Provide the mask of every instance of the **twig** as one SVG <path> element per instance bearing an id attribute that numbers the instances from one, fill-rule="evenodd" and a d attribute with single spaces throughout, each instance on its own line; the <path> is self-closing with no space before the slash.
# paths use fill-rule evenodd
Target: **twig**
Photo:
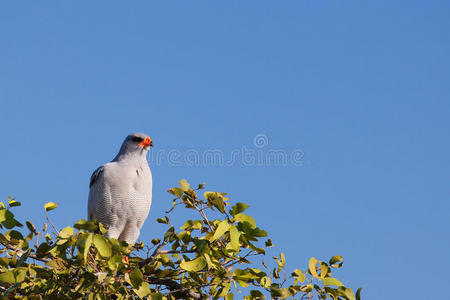
<path id="1" fill-rule="evenodd" d="M 160 254 L 161 249 L 167 244 L 167 241 L 162 241 L 154 251 L 152 255 L 146 259 L 140 262 L 139 263 L 139 267 L 143 267 L 144 265 L 152 263 L 154 259 L 155 259 L 158 254 Z"/>
<path id="2" fill-rule="evenodd" d="M 161 254 L 177 254 L 192 253 L 196 253 L 196 250 L 192 249 L 188 249 L 190 250 L 163 250 L 158 253 Z"/>
<path id="3" fill-rule="evenodd" d="M 245 259 L 250 256 L 255 256 L 260 254 L 256 253 L 253 253 L 253 251 L 249 251 L 248 253 L 243 256 L 238 258 L 235 261 L 234 259 L 230 261 L 223 265 L 224 268 L 228 268 L 236 264 L 237 263 L 242 262 L 242 259 Z"/>
<path id="4" fill-rule="evenodd" d="M 171 291 L 176 291 L 184 294 L 189 297 L 196 299 L 202 299 L 202 297 L 199 293 L 192 291 L 188 288 L 186 288 L 182 287 L 179 283 L 173 280 L 169 279 L 165 279 L 153 277 L 149 276 L 148 279 L 149 283 L 156 284 L 164 285 L 165 286 Z"/>
<path id="5" fill-rule="evenodd" d="M 167 211 L 164 212 L 167 214 L 174 210 L 176 206 L 182 204 L 182 202 L 178 203 L 175 203 L 172 208 Z"/>
<path id="6" fill-rule="evenodd" d="M 39 245 L 39 240 L 41 232 L 38 232 L 36 235 L 36 241 L 35 248 L 37 249 Z M 34 263 L 35 265 L 36 261 L 34 258 Z"/>
<path id="7" fill-rule="evenodd" d="M 281 281 L 280 287 L 281 287 L 286 283 L 287 279 L 286 269 L 284 267 L 283 269 L 284 275 L 284 279 L 282 283 Z"/>
<path id="8" fill-rule="evenodd" d="M 46 262 L 50 262 L 51 260 L 52 259 L 44 258 L 40 258 L 35 255 L 30 253 L 29 255 L 28 253 L 28 257 L 39 261 Z M 7 249 L 15 251 L 21 256 L 25 253 L 25 251 L 18 249 L 15 248 L 10 245 L 5 245 L 5 246 Z"/>
<path id="9" fill-rule="evenodd" d="M 193 205 L 198 212 L 199 212 L 210 229 L 212 233 L 214 230 L 214 229 L 206 215 L 203 210 L 204 210 L 204 207 L 199 208 L 195 205 Z"/>
<path id="10" fill-rule="evenodd" d="M 59 231 L 54 225 L 49 218 L 48 213 L 48 211 L 46 211 L 46 218 L 49 223 L 50 223 L 53 228 L 57 233 L 57 235 L 59 235 Z"/>
<path id="11" fill-rule="evenodd" d="M 183 288 L 175 290 L 169 290 L 171 291 L 166 293 L 168 294 L 171 294 L 179 292 L 184 292 L 182 291 L 188 289 L 186 288 Z M 201 288 L 206 287 L 212 285 L 209 283 L 207 284 L 200 285 L 198 286 L 194 286 L 190 287 L 190 289 L 197 288 Z"/>

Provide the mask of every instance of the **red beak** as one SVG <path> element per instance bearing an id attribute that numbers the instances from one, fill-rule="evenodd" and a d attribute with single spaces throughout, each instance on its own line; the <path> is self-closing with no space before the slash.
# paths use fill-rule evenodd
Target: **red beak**
<path id="1" fill-rule="evenodd" d="M 148 136 L 145 140 L 138 144 L 140 146 L 146 147 L 151 146 L 153 146 L 153 142 L 152 141 Z"/>

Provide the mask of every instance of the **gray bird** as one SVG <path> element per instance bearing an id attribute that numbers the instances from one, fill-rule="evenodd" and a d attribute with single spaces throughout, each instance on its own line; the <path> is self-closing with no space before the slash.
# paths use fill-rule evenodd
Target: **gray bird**
<path id="1" fill-rule="evenodd" d="M 149 212 L 152 200 L 152 175 L 146 157 L 149 147 L 153 146 L 153 142 L 146 134 L 140 133 L 134 133 L 127 136 L 123 143 L 117 156 L 110 162 L 101 166 L 94 171 L 90 180 L 90 188 L 88 202 L 88 218 L 92 220 L 95 219 L 103 224 L 107 229 L 107 237 L 126 241 L 129 245 L 134 245 L 140 234 L 140 230 Z"/>

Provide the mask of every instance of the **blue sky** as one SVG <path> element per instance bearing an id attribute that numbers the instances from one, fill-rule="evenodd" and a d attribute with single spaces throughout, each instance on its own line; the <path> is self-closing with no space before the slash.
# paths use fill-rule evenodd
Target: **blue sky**
<path id="1" fill-rule="evenodd" d="M 113 158 L 125 136 L 130 132 L 141 131 L 150 134 L 163 160 L 151 163 L 154 180 L 153 206 L 140 238 L 146 242 L 163 233 L 164 227 L 153 221 L 169 208 L 171 198 L 165 191 L 184 177 L 193 184 L 206 182 L 208 189 L 228 192 L 233 200 L 250 204 L 249 212 L 274 240 L 273 254 L 283 251 L 291 268 L 305 268 L 310 256 L 325 260 L 335 254 L 344 255 L 345 265 L 337 277 L 353 288 L 364 286 L 363 299 L 437 299 L 448 284 L 450 219 L 449 188 L 450 70 L 449 3 L 444 1 L 298 1 L 76 1 L 12 1 L 0 3 L 0 122 L 1 146 L 0 199 L 11 195 L 24 204 L 18 215 L 39 224 L 44 221 L 43 203 L 51 201 L 61 204 L 52 218 L 60 228 L 86 216 L 89 177 L 95 168 Z M 301 164 L 244 164 L 241 158 L 231 165 L 189 164 L 183 158 L 187 151 L 196 151 L 200 157 L 208 150 L 219 150 L 226 159 L 232 151 L 244 148 L 257 151 L 279 150 L 288 155 L 295 151 L 302 152 Z M 171 151 L 177 151 L 183 156 L 177 165 L 166 156 Z M 264 134 L 264 147 L 256 148 L 253 138 Z M 182 212 L 175 215 L 175 221 L 188 217 Z"/>

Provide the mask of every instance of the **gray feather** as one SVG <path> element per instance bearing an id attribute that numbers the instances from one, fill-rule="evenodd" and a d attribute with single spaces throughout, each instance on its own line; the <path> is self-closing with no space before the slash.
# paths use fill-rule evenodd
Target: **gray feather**
<path id="1" fill-rule="evenodd" d="M 113 238 L 126 241 L 130 244 L 134 244 L 139 236 L 142 227 L 150 209 L 152 198 L 152 175 L 146 159 L 146 154 L 148 150 L 138 145 L 138 137 L 146 138 L 147 136 L 143 134 L 132 134 L 125 139 L 118 154 L 113 161 L 102 166 L 95 170 L 91 177 L 88 204 L 88 218 L 98 220 L 108 229 L 107 236 Z"/>
<path id="2" fill-rule="evenodd" d="M 93 174 L 91 175 L 89 187 L 91 188 L 94 183 L 95 183 L 97 179 L 103 171 L 103 166 L 102 166 L 98 168 L 93 172 Z"/>

